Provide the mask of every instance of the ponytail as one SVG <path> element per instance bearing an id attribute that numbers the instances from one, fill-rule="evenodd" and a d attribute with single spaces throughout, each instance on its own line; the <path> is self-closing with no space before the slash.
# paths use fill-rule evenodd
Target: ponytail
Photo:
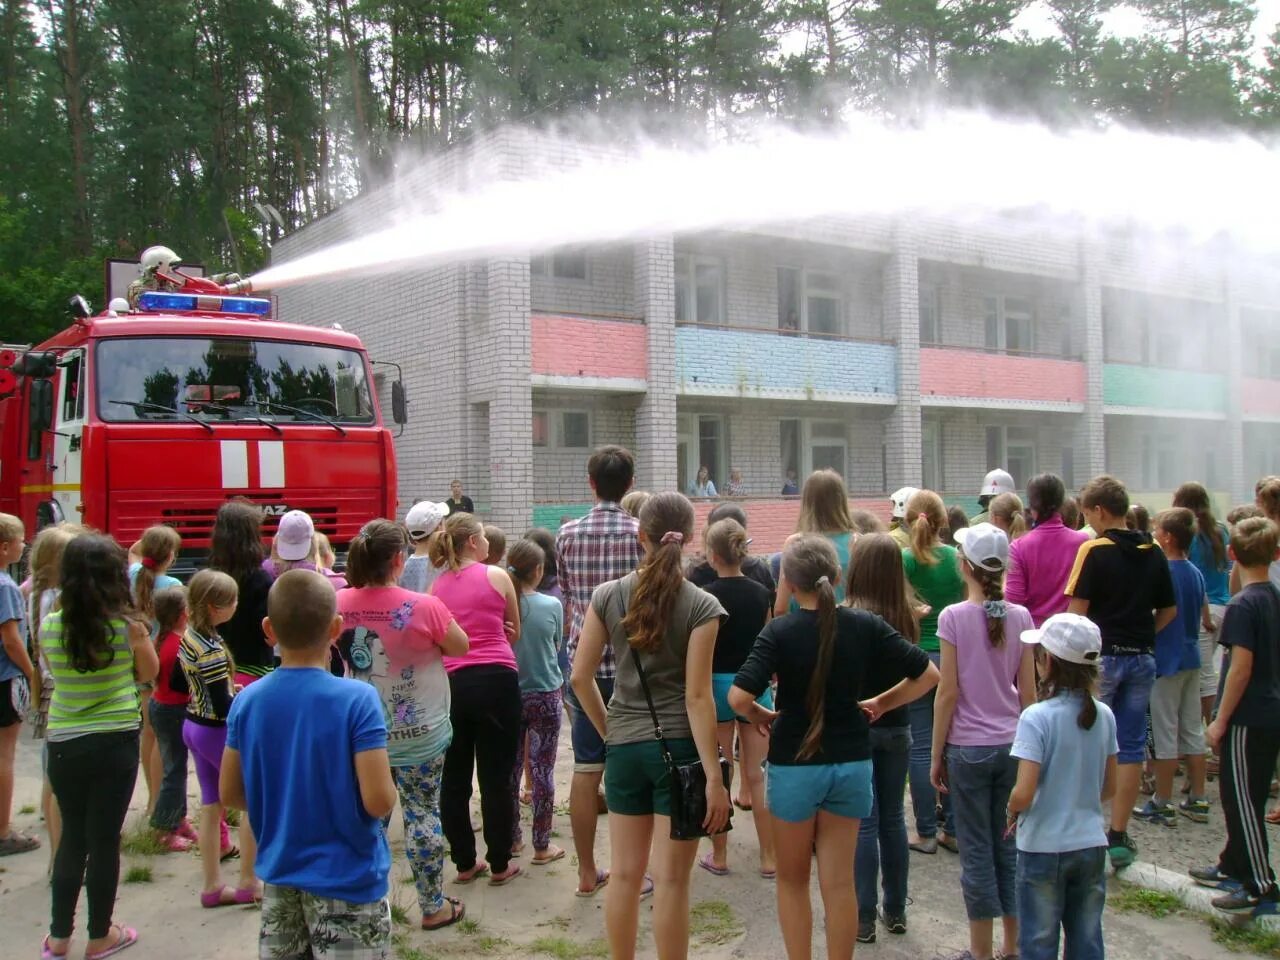
<path id="1" fill-rule="evenodd" d="M 662 645 L 676 599 L 685 581 L 683 573 L 683 544 L 693 535 L 694 513 L 691 502 L 680 493 L 667 492 L 652 496 L 640 509 L 639 528 L 652 548 L 637 570 L 637 582 L 622 623 L 623 628 L 633 650 L 651 654 Z"/>
<path id="2" fill-rule="evenodd" d="M 1077 717 L 1077 724 L 1080 729 L 1087 731 L 1092 729 L 1097 719 L 1098 713 L 1093 694 L 1097 682 L 1098 668 L 1093 664 L 1079 664 L 1059 659 L 1046 651 L 1046 674 L 1044 685 L 1047 695 L 1052 696 L 1062 692 L 1079 692 L 1083 694 L 1081 709 Z"/>
<path id="3" fill-rule="evenodd" d="M 447 569 L 456 572 L 462 565 L 464 547 L 471 538 L 484 533 L 484 528 L 472 514 L 459 512 L 448 516 L 428 538 L 428 558 L 435 568 Z"/>
<path id="4" fill-rule="evenodd" d="M 1003 587 L 1004 571 L 992 572 L 970 563 L 975 578 L 982 588 L 985 601 L 983 605 L 986 619 L 989 640 L 993 648 L 1001 648 L 1005 641 L 1007 610 Z"/>
<path id="5" fill-rule="evenodd" d="M 948 526 L 946 508 L 940 496 L 935 492 L 928 490 L 918 490 L 907 502 L 906 521 L 911 531 L 911 548 L 917 563 L 926 566 L 933 566 L 939 562 L 936 551 L 941 530 Z"/>
<path id="6" fill-rule="evenodd" d="M 1212 512 L 1211 500 L 1207 490 L 1202 484 L 1192 481 L 1180 485 L 1174 493 L 1172 506 L 1189 509 L 1195 516 L 1197 535 L 1206 539 L 1213 556 L 1215 569 L 1221 572 L 1227 569 L 1227 559 L 1226 544 L 1220 528 Z"/>
<path id="7" fill-rule="evenodd" d="M 545 562 L 544 550 L 530 539 L 521 539 L 512 545 L 507 554 L 507 571 L 516 585 L 518 592 L 525 588 L 535 588 L 539 585 L 534 579 L 538 567 Z"/>
<path id="8" fill-rule="evenodd" d="M 156 581 L 162 569 L 171 563 L 181 545 L 181 537 L 174 528 L 166 525 L 155 525 L 144 531 L 137 548 L 141 559 L 139 568 L 134 579 L 133 590 L 135 610 L 149 620 L 154 620 L 154 597 Z"/>
<path id="9" fill-rule="evenodd" d="M 350 585 L 357 588 L 386 585 L 390 580 L 396 555 L 403 554 L 409 543 L 407 533 L 401 525 L 388 520 L 379 518 L 367 523 L 349 545 L 346 572 L 346 576 Z"/>
<path id="10" fill-rule="evenodd" d="M 825 724 L 825 703 L 837 632 L 837 614 L 834 584 L 839 575 L 838 557 L 830 541 L 821 535 L 797 535 L 785 548 L 782 563 L 783 575 L 795 590 L 817 594 L 818 645 L 816 661 L 806 698 L 806 709 L 811 721 L 797 753 L 797 760 L 805 760 L 816 754 L 820 748 Z"/>

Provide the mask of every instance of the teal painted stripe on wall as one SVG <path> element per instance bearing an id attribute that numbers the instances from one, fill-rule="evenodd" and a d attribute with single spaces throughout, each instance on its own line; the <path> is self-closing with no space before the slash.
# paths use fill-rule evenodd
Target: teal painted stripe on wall
<path id="1" fill-rule="evenodd" d="M 1155 409 L 1186 410 L 1209 413 L 1223 413 L 1226 409 L 1226 381 L 1223 375 L 1112 363 L 1104 366 L 1104 404 L 1108 406 L 1131 407 L 1147 407 Z"/>

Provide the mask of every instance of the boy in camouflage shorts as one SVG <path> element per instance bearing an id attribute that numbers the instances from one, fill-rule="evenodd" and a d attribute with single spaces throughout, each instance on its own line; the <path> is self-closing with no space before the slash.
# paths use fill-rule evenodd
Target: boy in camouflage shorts
<path id="1" fill-rule="evenodd" d="M 247 811 L 258 845 L 256 873 L 265 882 L 259 950 L 261 960 L 389 960 L 391 921 L 387 892 L 391 857 L 381 818 L 390 813 L 397 797 L 387 755 L 387 723 L 375 688 L 333 676 L 328 670 L 330 645 L 342 629 L 332 586 L 316 572 L 294 569 L 278 578 L 269 593 L 266 634 L 279 648 L 282 666 L 236 696 L 228 718 L 226 750 L 221 770 L 220 791 L 223 804 Z"/>

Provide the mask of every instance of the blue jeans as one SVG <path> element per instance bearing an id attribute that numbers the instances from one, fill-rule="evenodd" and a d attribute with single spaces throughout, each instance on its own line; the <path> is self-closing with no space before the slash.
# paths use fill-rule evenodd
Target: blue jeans
<path id="1" fill-rule="evenodd" d="M 974 921 L 1016 915 L 1017 902 L 1015 888 L 1017 853 L 1013 835 L 1006 837 L 1006 807 L 1017 777 L 1018 760 L 1011 756 L 1011 746 L 960 746 L 948 744 L 945 750 L 946 768 L 956 823 L 961 863 L 961 883 L 968 919 Z"/>
<path id="2" fill-rule="evenodd" d="M 173 831 L 187 815 L 188 749 L 183 738 L 183 727 L 187 707 L 180 705 L 166 705 L 149 698 L 147 706 L 162 761 L 163 775 L 150 822 L 153 829 Z"/>
<path id="3" fill-rule="evenodd" d="M 1106 893 L 1106 847 L 1097 847 L 1061 853 L 1017 853 L 1017 899 L 1019 923 L 1019 954 L 1022 960 L 1058 960 L 1060 929 L 1065 938 L 1064 960 L 1104 960 L 1102 918 Z"/>
<path id="4" fill-rule="evenodd" d="M 887 915 L 905 914 L 908 886 L 908 850 L 905 820 L 904 796 L 911 741 L 910 729 L 906 727 L 872 728 L 870 732 L 873 770 L 873 801 L 871 813 L 861 821 L 855 859 L 855 885 L 860 916 L 873 918 L 877 904 L 877 879 L 883 874 L 883 904 Z"/>
<path id="5" fill-rule="evenodd" d="M 1123 764 L 1141 764 L 1146 757 L 1147 737 L 1147 714 L 1156 677 L 1155 656 L 1148 654 L 1105 656 L 1101 658 L 1101 682 L 1100 697 L 1112 710 L 1115 718 L 1118 749 L 1117 762 Z"/>
<path id="6" fill-rule="evenodd" d="M 909 782 L 917 834 L 921 838 L 934 838 L 938 831 L 936 808 L 938 796 L 930 781 L 930 776 L 935 690 L 931 690 L 908 706 L 911 738 L 909 769 Z M 955 823 L 950 795 L 943 794 L 942 798 L 943 818 L 943 832 L 955 837 Z M 940 665 L 940 653 L 932 652 L 927 654 L 935 667 Z"/>

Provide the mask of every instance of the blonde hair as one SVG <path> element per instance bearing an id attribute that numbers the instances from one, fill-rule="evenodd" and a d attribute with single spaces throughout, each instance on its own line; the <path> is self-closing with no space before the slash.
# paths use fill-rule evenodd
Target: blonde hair
<path id="1" fill-rule="evenodd" d="M 1027 530 L 1023 504 L 1016 493 L 1009 492 L 997 495 L 988 505 L 988 511 L 993 520 L 998 519 L 1008 525 L 1007 534 L 1011 542 L 1026 534 Z"/>
<path id="2" fill-rule="evenodd" d="M 196 573 L 192 578 L 187 588 L 189 612 L 189 626 L 197 632 L 206 636 L 216 633 L 216 627 L 212 622 L 210 611 L 211 606 L 226 607 L 238 600 L 238 587 L 235 580 L 228 574 L 221 571 L 207 568 Z"/>
<path id="3" fill-rule="evenodd" d="M 0 541 L 7 542 L 17 539 L 23 539 L 26 535 L 26 529 L 21 519 L 11 514 L 0 513 Z"/>
<path id="4" fill-rule="evenodd" d="M 748 536 L 742 525 L 732 518 L 726 518 L 717 521 L 707 528 L 704 537 L 707 552 L 724 564 L 740 566 L 749 554 Z"/>
<path id="5" fill-rule="evenodd" d="M 313 535 L 313 547 L 312 552 L 317 566 L 330 569 L 336 561 L 336 556 L 328 536 L 322 532 L 316 531 Z"/>
<path id="6" fill-rule="evenodd" d="M 462 561 L 462 551 L 469 540 L 484 533 L 483 525 L 472 515 L 464 512 L 449 515 L 428 538 L 428 558 L 435 568 L 446 568 L 455 572 L 460 569 Z"/>
<path id="7" fill-rule="evenodd" d="M 1248 518 L 1240 522 L 1232 533 L 1230 543 L 1236 562 L 1245 567 L 1265 567 L 1275 560 L 1280 532 L 1275 522 L 1267 518 Z"/>
<path id="8" fill-rule="evenodd" d="M 29 622 L 33 658 L 38 659 L 39 652 L 40 610 L 41 597 L 48 590 L 57 590 L 60 584 L 61 564 L 66 545 L 76 537 L 86 532 L 85 528 L 77 524 L 62 523 L 46 527 L 37 534 L 30 547 L 28 562 L 31 580 Z M 55 596 L 52 610 L 61 609 L 60 596 Z"/>
<path id="9" fill-rule="evenodd" d="M 842 477 L 835 470 L 823 469 L 812 472 L 806 479 L 801 494 L 801 502 L 796 531 L 800 533 L 846 533 L 853 529 L 853 521 L 849 512 L 847 491 Z"/>
<path id="10" fill-rule="evenodd" d="M 907 504 L 906 521 L 911 533 L 911 549 L 917 562 L 928 567 L 939 563 L 936 553 L 941 531 L 948 526 L 946 509 L 942 498 L 932 490 L 922 489 L 912 495 Z"/>
<path id="11" fill-rule="evenodd" d="M 652 496 L 650 492 L 642 490 L 631 490 L 622 497 L 620 505 L 625 512 L 631 516 L 638 519 L 641 511 L 644 506 Z"/>
<path id="12" fill-rule="evenodd" d="M 175 529 L 166 525 L 155 525 L 146 529 L 136 545 L 140 566 L 135 577 L 133 589 L 135 606 L 138 612 L 150 619 L 154 619 L 154 598 L 156 580 L 162 568 L 171 563 L 181 545 L 181 537 Z"/>

